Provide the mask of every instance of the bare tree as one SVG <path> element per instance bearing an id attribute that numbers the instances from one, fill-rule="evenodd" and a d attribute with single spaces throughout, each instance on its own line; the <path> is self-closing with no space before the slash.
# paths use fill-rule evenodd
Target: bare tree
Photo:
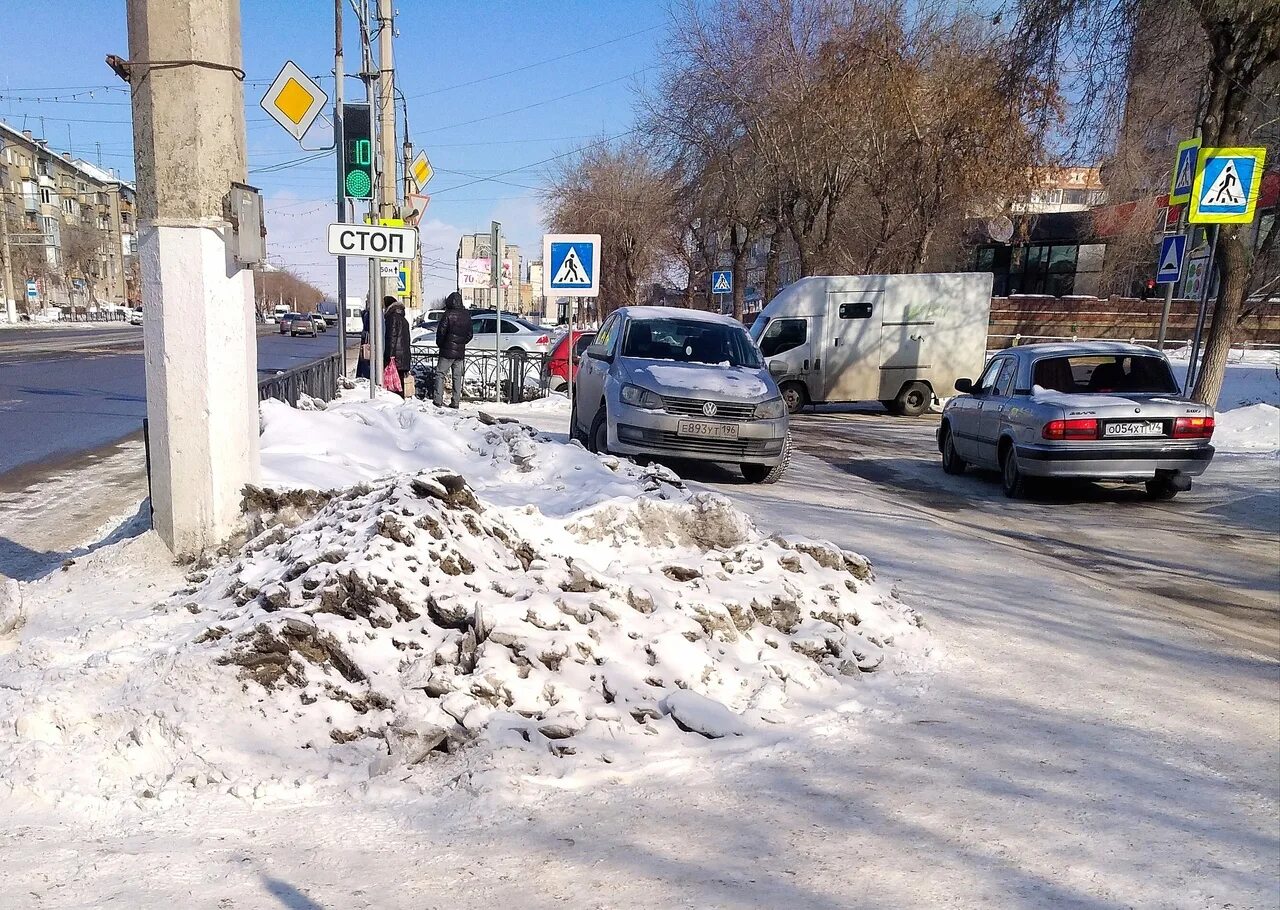
<path id="1" fill-rule="evenodd" d="M 599 142 L 589 145 L 561 161 L 549 178 L 543 196 L 553 231 L 600 233 L 602 239 L 599 314 L 601 318 L 619 307 L 638 303 L 639 288 L 659 274 L 671 217 L 670 207 L 671 193 L 667 177 L 647 148 L 635 141 Z"/>
<path id="2" fill-rule="evenodd" d="M 104 233 L 88 226 L 77 224 L 64 224 L 60 230 L 62 271 L 67 280 L 77 279 L 83 281 L 87 296 L 90 301 L 96 300 L 96 287 L 103 256 L 102 248 L 104 241 Z"/>
<path id="3" fill-rule="evenodd" d="M 1257 125 L 1247 117 L 1257 94 L 1273 79 L 1280 60 L 1280 0 L 1165 0 L 1157 5 L 1148 0 L 1019 0 L 1013 62 L 1016 70 L 1034 73 L 1051 85 L 1073 77 L 1078 101 L 1072 122 L 1076 138 L 1107 141 L 1118 134 L 1124 111 L 1123 85 L 1149 42 L 1143 26 L 1158 18 L 1182 12 L 1202 36 L 1205 46 L 1202 102 L 1194 122 L 1205 147 L 1244 146 Z M 1221 225 L 1218 229 L 1216 263 L 1219 288 L 1200 373 L 1193 394 L 1197 400 L 1212 404 L 1218 400 L 1235 328 L 1242 313 L 1251 271 L 1251 251 L 1240 225 Z"/>

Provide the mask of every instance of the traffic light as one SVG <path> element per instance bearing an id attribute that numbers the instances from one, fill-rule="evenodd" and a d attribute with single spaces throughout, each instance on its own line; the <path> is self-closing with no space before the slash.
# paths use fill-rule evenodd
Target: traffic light
<path id="1" fill-rule="evenodd" d="M 343 138 L 342 157 L 344 192 L 349 198 L 368 199 L 373 197 L 372 142 L 371 131 L 371 112 L 369 104 L 343 104 Z"/>

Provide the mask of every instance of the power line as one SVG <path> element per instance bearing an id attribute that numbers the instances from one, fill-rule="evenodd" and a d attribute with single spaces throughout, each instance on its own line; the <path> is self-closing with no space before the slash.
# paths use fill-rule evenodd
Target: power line
<path id="1" fill-rule="evenodd" d="M 550 104 L 635 77 L 645 72 L 658 68 L 658 64 L 653 64 L 630 73 L 585 87 L 556 97 L 535 102 L 506 111 L 426 130 L 424 132 L 433 133 L 467 126 L 507 116 Z"/>
<path id="2" fill-rule="evenodd" d="M 471 86 L 521 72 L 591 51 L 653 31 L 661 27 L 655 25 L 584 48 L 521 66 L 516 68 L 416 94 L 407 96 L 407 99 L 421 98 Z"/>

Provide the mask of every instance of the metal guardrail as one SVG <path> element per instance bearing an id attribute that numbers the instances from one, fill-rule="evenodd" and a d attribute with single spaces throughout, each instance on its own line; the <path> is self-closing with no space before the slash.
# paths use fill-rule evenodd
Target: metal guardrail
<path id="1" fill-rule="evenodd" d="M 260 379 L 258 385 L 259 402 L 269 398 L 283 401 L 296 408 L 299 398 L 304 394 L 327 402 L 337 397 L 340 370 L 338 353 L 334 353 L 318 360 Z"/>
<path id="2" fill-rule="evenodd" d="M 1009 347 L 1042 342 L 1068 341 L 1072 342 L 1083 341 L 1126 341 L 1132 344 L 1158 345 L 1158 339 L 1131 336 L 1127 339 L 1119 338 L 1106 338 L 1081 335 L 1043 335 L 1021 334 L 1001 334 L 989 333 L 988 340 L 1005 339 L 1010 341 Z M 1237 341 L 1232 344 L 1233 348 L 1264 350 L 1280 349 L 1280 344 Z M 1165 348 L 1172 349 L 1188 346 L 1192 343 L 1191 339 L 1166 338 Z M 987 348 L 993 347 L 989 343 Z"/>
<path id="3" fill-rule="evenodd" d="M 463 396 L 465 400 L 519 402 L 545 397 L 548 392 L 551 378 L 548 371 L 549 355 L 541 352 L 509 351 L 480 351 L 468 348 L 463 359 Z M 434 345 L 416 345 L 411 348 L 411 368 L 414 373 L 417 397 L 425 399 L 432 397 L 438 352 Z"/>

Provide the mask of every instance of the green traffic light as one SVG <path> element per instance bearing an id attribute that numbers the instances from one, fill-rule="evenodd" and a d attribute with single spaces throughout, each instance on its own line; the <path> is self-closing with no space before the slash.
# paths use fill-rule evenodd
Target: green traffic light
<path id="1" fill-rule="evenodd" d="M 361 170 L 352 170 L 347 173 L 345 181 L 348 196 L 356 198 L 368 198 L 371 194 L 372 187 L 369 175 Z"/>

